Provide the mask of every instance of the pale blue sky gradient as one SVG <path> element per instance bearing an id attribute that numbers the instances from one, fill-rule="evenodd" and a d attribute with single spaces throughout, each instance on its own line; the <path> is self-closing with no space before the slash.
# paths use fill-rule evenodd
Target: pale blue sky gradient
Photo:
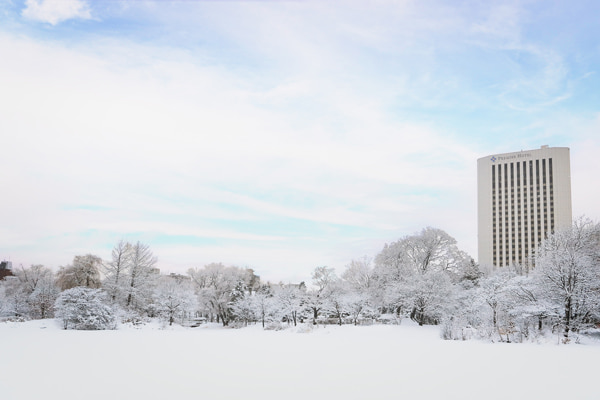
<path id="1" fill-rule="evenodd" d="M 476 159 L 489 154 L 551 146 L 571 147 L 574 214 L 600 219 L 597 154 L 600 147 L 600 3 L 593 1 L 463 1 L 344 1 L 159 1 L 11 0 L 0 3 L 0 184 L 3 189 L 0 213 L 0 258 L 10 258 L 15 265 L 38 263 L 56 268 L 71 262 L 74 255 L 92 253 L 108 259 L 112 246 L 121 238 L 149 243 L 163 272 L 180 272 L 212 262 L 251 267 L 266 280 L 307 281 L 314 267 L 327 264 L 341 272 L 350 259 L 376 255 L 385 244 L 429 226 L 443 229 L 458 240 L 460 247 L 476 258 Z"/>

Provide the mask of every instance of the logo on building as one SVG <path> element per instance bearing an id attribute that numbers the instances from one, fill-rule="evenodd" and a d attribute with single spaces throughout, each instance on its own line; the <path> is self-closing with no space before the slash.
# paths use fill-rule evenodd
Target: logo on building
<path id="1" fill-rule="evenodd" d="M 491 159 L 492 162 L 495 162 L 497 159 L 494 155 Z"/>

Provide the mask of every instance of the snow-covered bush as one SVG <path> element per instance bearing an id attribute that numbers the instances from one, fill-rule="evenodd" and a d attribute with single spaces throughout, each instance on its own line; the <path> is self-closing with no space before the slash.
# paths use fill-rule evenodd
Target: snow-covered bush
<path id="1" fill-rule="evenodd" d="M 56 301 L 55 306 L 55 316 L 63 321 L 64 329 L 91 330 L 115 329 L 115 314 L 113 309 L 106 304 L 106 293 L 100 289 L 94 289 L 83 287 L 77 287 L 63 291 Z"/>
<path id="2" fill-rule="evenodd" d="M 288 329 L 291 326 L 287 323 L 285 323 L 274 321 L 267 323 L 264 328 L 266 330 L 275 331 L 279 331 Z"/>
<path id="3" fill-rule="evenodd" d="M 315 325 L 312 324 L 312 322 L 308 322 L 306 323 L 298 324 L 295 329 L 297 333 L 310 333 L 315 329 Z"/>
<path id="4" fill-rule="evenodd" d="M 443 319 L 440 329 L 440 337 L 445 340 L 470 340 L 476 335 L 477 331 L 468 324 L 466 319 L 460 316 L 453 315 Z"/>

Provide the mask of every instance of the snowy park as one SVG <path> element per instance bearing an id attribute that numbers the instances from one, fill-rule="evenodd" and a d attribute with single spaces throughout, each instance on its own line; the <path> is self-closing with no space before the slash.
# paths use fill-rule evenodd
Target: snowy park
<path id="1" fill-rule="evenodd" d="M 600 2 L 498 0 L 266 1 L 0 0 L 0 181 L 3 192 L 0 213 L 0 400 L 289 400 L 416 400 L 600 400 L 598 385 L 600 354 L 600 134 L 600 40 Z"/>
<path id="2" fill-rule="evenodd" d="M 309 288 L 305 285 L 261 283 L 251 270 L 216 263 L 189 270 L 187 275 L 161 275 L 153 271 L 155 260 L 148 246 L 119 242 L 108 263 L 93 255 L 76 256 L 72 264 L 55 272 L 41 265 L 16 269 L 0 283 L 0 337 L 4 341 L 0 355 L 0 400 L 69 399 L 340 399 L 600 399 L 595 381 L 600 354 L 598 257 L 600 224 L 584 222 L 567 231 L 555 234 L 542 244 L 534 271 L 515 267 L 483 272 L 455 247 L 455 241 L 441 230 L 430 228 L 385 246 L 373 266 L 365 260 L 352 261 L 339 276 L 328 266 L 314 268 Z M 411 254 L 426 254 L 426 260 L 403 258 L 410 243 Z"/>
<path id="3" fill-rule="evenodd" d="M 440 339 L 439 326 L 420 326 L 407 319 L 396 325 L 354 326 L 314 326 L 306 324 L 280 331 L 265 331 L 258 324 L 239 329 L 225 328 L 217 324 L 206 324 L 196 328 L 170 327 L 151 322 L 137 327 L 122 325 L 117 330 L 97 331 L 63 330 L 58 321 L 50 319 L 25 322 L 0 322 L 0 336 L 3 340 L 0 362 L 0 391 L 2 400 L 43 399 L 306 399 L 564 399 L 597 399 L 597 361 L 600 357 L 600 343 L 588 337 L 579 344 L 560 345 L 550 337 L 539 343 L 511 344 L 486 341 L 450 341 Z"/>

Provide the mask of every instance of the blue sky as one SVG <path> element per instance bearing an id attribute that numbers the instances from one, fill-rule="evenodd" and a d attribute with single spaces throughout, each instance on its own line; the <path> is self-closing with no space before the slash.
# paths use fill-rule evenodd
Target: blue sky
<path id="1" fill-rule="evenodd" d="M 600 31 L 600 5 L 594 1 L 462 1 L 344 1 L 158 1 L 10 0 L 0 3 L 0 183 L 4 189 L 0 218 L 0 256 L 19 264 L 40 263 L 54 268 L 70 263 L 74 255 L 92 253 L 108 259 L 112 247 L 121 238 L 150 244 L 164 272 L 180 272 L 215 261 L 252 268 L 267 281 L 307 281 L 313 268 L 327 264 L 340 272 L 351 259 L 376 255 L 385 244 L 433 225 L 456 238 L 460 247 L 476 258 L 476 159 L 490 154 L 538 148 L 543 145 L 571 147 L 573 213 L 600 220 L 597 183 L 600 121 Z"/>

